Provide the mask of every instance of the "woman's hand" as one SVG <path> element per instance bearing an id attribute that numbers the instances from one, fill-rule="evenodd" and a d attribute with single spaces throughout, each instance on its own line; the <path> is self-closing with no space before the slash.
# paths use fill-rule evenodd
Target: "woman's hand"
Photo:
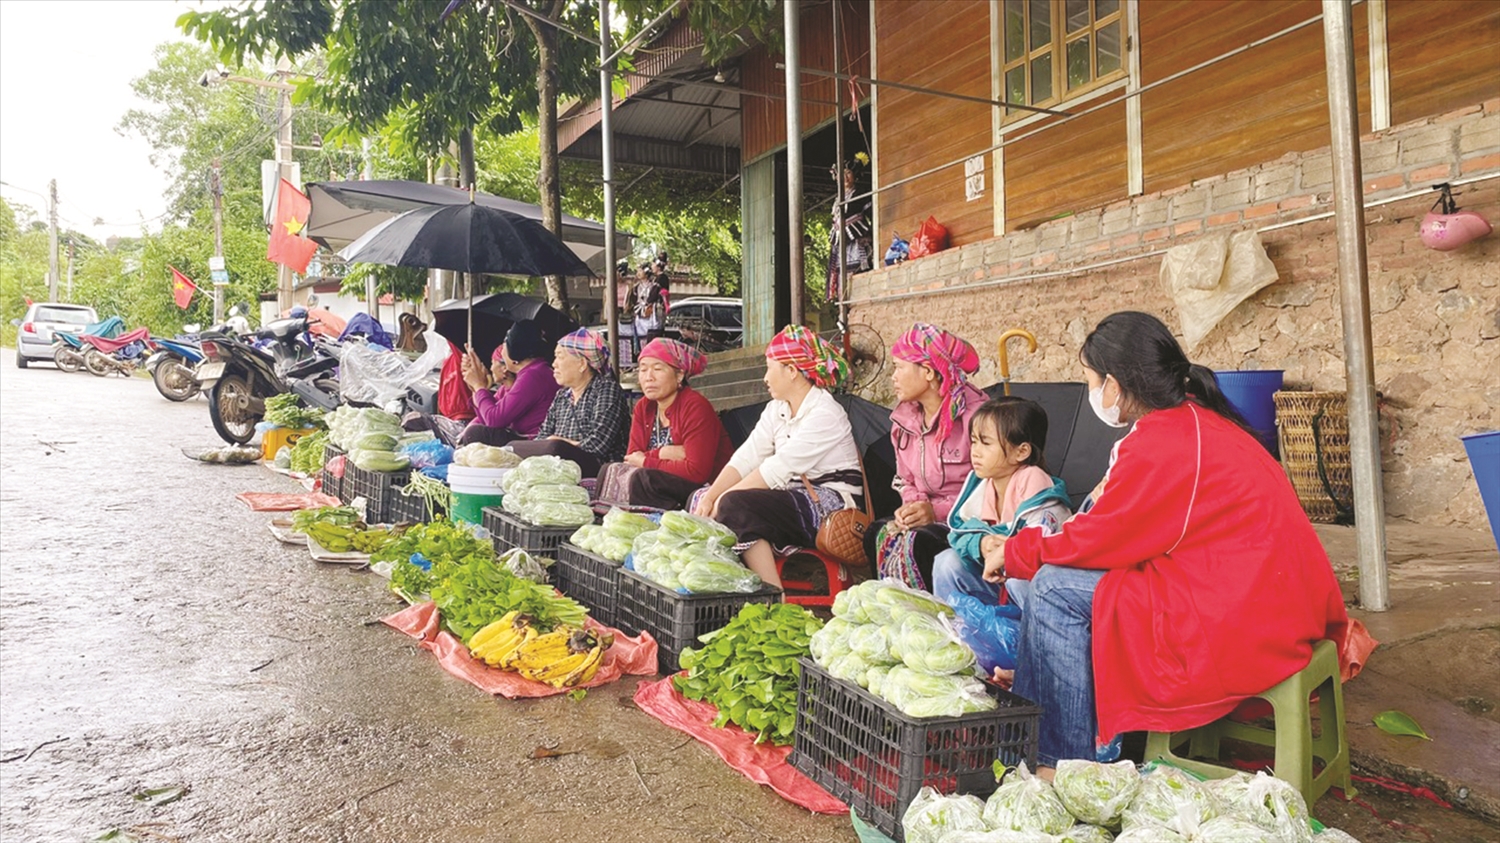
<path id="1" fill-rule="evenodd" d="M 982 556 L 987 556 L 1004 545 L 1006 538 L 997 534 L 985 535 L 981 540 L 980 550 Z"/>
<path id="2" fill-rule="evenodd" d="M 694 510 L 694 514 L 698 515 L 702 517 L 714 518 L 717 508 L 718 498 L 710 492 L 703 495 Z"/>
<path id="3" fill-rule="evenodd" d="M 475 392 L 486 388 L 490 385 L 490 377 L 484 366 L 480 362 L 476 353 L 470 348 L 461 360 L 461 371 L 464 382 Z"/>
<path id="4" fill-rule="evenodd" d="M 897 509 L 893 519 L 899 529 L 904 530 L 912 530 L 935 523 L 936 519 L 935 511 L 931 503 L 927 501 L 914 501 L 903 505 Z"/>
<path id="5" fill-rule="evenodd" d="M 1000 540 L 991 550 L 984 552 L 984 566 L 983 579 L 988 582 L 997 583 L 1003 583 L 1005 579 L 1004 570 L 1004 550 L 1005 538 L 997 536 L 993 537 Z"/>
<path id="6" fill-rule="evenodd" d="M 687 459 L 687 454 L 684 446 L 678 445 L 666 445 L 657 450 L 659 460 L 680 461 Z"/>
<path id="7" fill-rule="evenodd" d="M 633 452 L 626 455 L 623 461 L 627 464 L 636 467 L 644 467 L 645 463 L 645 456 L 644 452 Z"/>
<path id="8" fill-rule="evenodd" d="M 1011 690 L 1014 682 L 1015 674 L 1015 670 L 1007 670 L 997 667 L 993 671 L 991 682 L 1006 690 Z"/>

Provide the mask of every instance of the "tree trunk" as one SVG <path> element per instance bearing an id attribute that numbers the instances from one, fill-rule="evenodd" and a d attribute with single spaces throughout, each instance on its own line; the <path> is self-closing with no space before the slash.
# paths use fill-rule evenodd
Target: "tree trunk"
<path id="1" fill-rule="evenodd" d="M 557 106 L 558 92 L 557 69 L 558 54 L 556 29 L 529 16 L 525 19 L 536 40 L 538 48 L 537 88 L 539 96 L 539 139 L 540 165 L 538 180 L 543 226 L 561 239 L 561 209 L 557 133 Z M 565 280 L 559 276 L 547 276 L 544 281 L 549 304 L 565 313 L 570 311 Z M 554 5 L 554 19 L 560 15 L 561 3 Z"/>

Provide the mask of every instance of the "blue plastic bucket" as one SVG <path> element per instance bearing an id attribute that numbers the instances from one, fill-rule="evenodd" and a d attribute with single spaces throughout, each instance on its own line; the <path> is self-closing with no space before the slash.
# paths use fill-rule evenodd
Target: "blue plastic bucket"
<path id="1" fill-rule="evenodd" d="M 1279 457 L 1275 422 L 1276 414 L 1273 395 L 1283 387 L 1284 370 L 1248 370 L 1244 371 L 1224 371 L 1215 373 L 1219 387 L 1233 405 L 1256 432 L 1257 437 L 1273 456 Z"/>
<path id="2" fill-rule="evenodd" d="M 1484 505 L 1493 536 L 1500 548 L 1500 430 L 1462 437 Z"/>

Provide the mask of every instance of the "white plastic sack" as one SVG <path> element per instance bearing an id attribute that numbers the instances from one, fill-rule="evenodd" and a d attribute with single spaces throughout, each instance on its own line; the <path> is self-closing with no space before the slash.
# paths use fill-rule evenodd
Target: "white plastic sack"
<path id="1" fill-rule="evenodd" d="M 1256 230 L 1247 230 L 1228 235 L 1212 235 L 1169 249 L 1162 263 L 1160 278 L 1177 306 L 1187 352 L 1191 352 L 1230 311 L 1258 291 L 1277 279 L 1277 270 L 1267 255 Z"/>
<path id="2" fill-rule="evenodd" d="M 405 395 L 408 388 L 441 367 L 449 354 L 449 342 L 433 330 L 426 333 L 427 351 L 414 361 L 409 361 L 403 354 L 360 342 L 347 343 L 341 348 L 339 373 L 340 393 L 345 400 L 384 405 Z"/>

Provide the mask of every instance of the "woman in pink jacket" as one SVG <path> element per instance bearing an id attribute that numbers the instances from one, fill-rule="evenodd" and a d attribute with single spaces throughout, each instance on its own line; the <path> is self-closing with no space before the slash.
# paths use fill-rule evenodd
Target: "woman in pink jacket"
<path id="1" fill-rule="evenodd" d="M 894 369 L 892 379 L 899 401 L 891 416 L 897 473 L 895 483 L 903 502 L 892 519 L 876 522 L 867 533 L 867 555 L 875 560 L 879 575 L 899 579 L 916 588 L 931 590 L 934 557 L 948 548 L 946 521 L 970 471 L 969 420 L 987 396 L 967 381 L 978 370 L 979 358 L 974 348 L 961 338 L 929 324 L 917 323 L 893 344 Z"/>

